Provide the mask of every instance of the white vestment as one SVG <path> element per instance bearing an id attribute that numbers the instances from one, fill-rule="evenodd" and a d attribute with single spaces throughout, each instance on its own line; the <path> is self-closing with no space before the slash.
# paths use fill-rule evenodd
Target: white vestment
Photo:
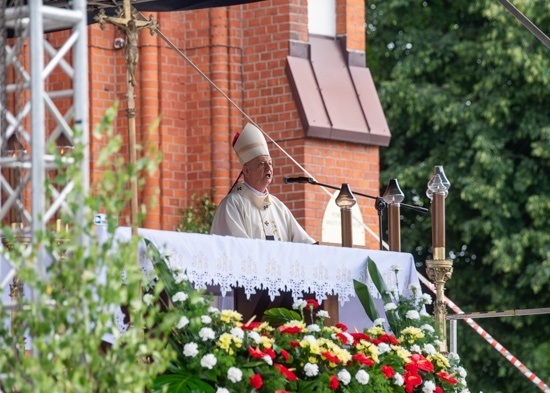
<path id="1" fill-rule="evenodd" d="M 233 189 L 219 204 L 211 228 L 212 234 L 249 238 L 314 244 L 315 240 L 309 236 L 296 220 L 290 211 L 279 199 L 272 195 L 258 196 L 246 185 L 239 182 Z"/>

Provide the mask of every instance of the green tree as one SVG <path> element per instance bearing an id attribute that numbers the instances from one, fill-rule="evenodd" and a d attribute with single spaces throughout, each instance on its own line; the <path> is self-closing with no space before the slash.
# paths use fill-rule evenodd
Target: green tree
<path id="1" fill-rule="evenodd" d="M 119 158 L 114 158 L 122 145 L 122 138 L 113 133 L 112 125 L 116 111 L 116 106 L 108 110 L 95 135 L 105 139 L 107 143 L 96 163 L 97 167 L 105 169 L 100 188 L 87 195 L 83 195 L 79 164 L 83 158 L 83 146 L 76 146 L 74 153 L 68 158 L 76 161 L 65 171 L 60 171 L 54 183 L 65 184 L 68 179 L 75 181 L 75 189 L 67 197 L 68 210 L 62 212 L 63 227 L 70 225 L 70 231 L 54 231 L 50 229 L 37 234 L 37 244 L 42 244 L 54 261 L 48 266 L 46 280 L 35 271 L 37 259 L 36 247 L 24 247 L 21 239 L 8 228 L 2 228 L 1 235 L 10 250 L 7 255 L 25 286 L 33 289 L 32 298 L 19 298 L 18 307 L 9 327 L 5 323 L 9 312 L 0 307 L 0 392 L 143 392 L 150 387 L 155 376 L 163 372 L 174 355 L 163 338 L 174 324 L 169 312 L 159 321 L 160 310 L 154 306 L 146 309 L 142 297 L 143 276 L 137 261 L 138 238 L 114 244 L 113 234 L 117 224 L 116 218 L 128 204 L 130 197 L 129 183 L 141 170 L 153 170 L 158 164 L 157 159 L 143 158 L 135 166 L 127 165 Z M 107 213 L 109 236 L 101 242 L 95 235 L 92 218 L 99 210 Z M 126 305 L 131 324 L 125 332 L 120 332 L 114 322 L 114 311 L 116 305 Z M 76 218 L 84 197 L 84 220 L 78 222 Z M 115 337 L 114 343 L 106 350 L 105 342 L 109 333 Z M 158 284 L 154 290 L 157 295 L 163 288 Z M 24 343 L 25 337 L 30 337 L 33 342 Z M 56 161 L 61 165 L 61 159 L 58 155 Z"/>
<path id="2" fill-rule="evenodd" d="M 430 207 L 424 190 L 435 165 L 442 165 L 452 185 L 446 200 L 447 255 L 454 261 L 454 272 L 446 294 L 466 312 L 547 307 L 550 302 L 550 139 L 550 51 L 515 19 L 498 1 L 481 0 L 433 1 L 405 0 L 368 0 L 367 5 L 367 62 L 373 73 L 392 134 L 391 146 L 381 151 L 381 184 L 385 186 L 390 178 L 398 178 L 406 197 L 404 202 Z M 470 391 L 505 392 L 535 392 L 540 390 L 464 323 L 459 322 L 458 350 L 469 373 Z M 483 319 L 478 323 L 545 382 L 550 384 L 550 316 L 538 316 Z M 402 250 L 413 254 L 419 265 L 431 257 L 431 215 L 421 215 L 402 209 Z M 544 30 L 550 25 L 550 3 L 546 0 L 526 0 L 514 2 L 527 17 Z"/>
<path id="3" fill-rule="evenodd" d="M 212 222 L 213 221 L 217 205 L 212 201 L 207 193 L 204 193 L 201 199 L 197 198 L 196 194 L 193 194 L 191 198 L 191 204 L 185 209 L 179 209 L 179 212 L 182 216 L 178 225 L 177 230 L 179 232 L 187 232 L 209 234 Z"/>

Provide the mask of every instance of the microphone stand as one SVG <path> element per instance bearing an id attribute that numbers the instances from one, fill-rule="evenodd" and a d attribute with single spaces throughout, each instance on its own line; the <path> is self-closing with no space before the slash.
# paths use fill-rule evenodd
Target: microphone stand
<path id="1" fill-rule="evenodd" d="M 387 204 L 382 197 L 378 196 L 378 197 L 358 192 L 354 192 L 352 189 L 353 194 L 375 200 L 374 206 L 378 213 L 379 229 L 379 244 L 380 250 L 383 250 L 383 235 L 382 237 L 383 229 L 382 219 L 384 208 L 386 210 Z M 317 185 L 336 190 L 340 190 L 342 188 L 318 182 L 312 178 L 308 178 L 307 181 L 308 184 Z M 402 206 L 423 214 L 427 213 L 428 209 L 422 207 L 400 203 L 400 206 Z"/>

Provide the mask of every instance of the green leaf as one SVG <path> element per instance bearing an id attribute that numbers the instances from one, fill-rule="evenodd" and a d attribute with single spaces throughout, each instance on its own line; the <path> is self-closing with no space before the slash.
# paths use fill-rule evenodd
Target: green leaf
<path id="1" fill-rule="evenodd" d="M 152 392 L 163 392 L 167 393 L 188 392 L 193 392 L 212 393 L 216 391 L 211 385 L 198 377 L 187 373 L 180 373 L 178 374 L 166 374 L 158 376 L 154 381 L 152 385 Z"/>
<path id="2" fill-rule="evenodd" d="M 367 266 L 369 274 L 374 284 L 378 290 L 381 295 L 384 305 L 394 302 L 387 287 L 381 275 L 375 262 L 369 257 L 367 261 Z M 395 312 L 391 311 L 386 313 L 386 317 L 389 325 L 393 332 L 396 333 L 399 322 L 399 317 Z"/>
<path id="3" fill-rule="evenodd" d="M 264 314 L 263 320 L 273 325 L 277 326 L 282 325 L 293 320 L 301 320 L 301 316 L 296 312 L 292 310 L 289 310 L 285 308 L 274 308 L 267 310 Z"/>
<path id="4" fill-rule="evenodd" d="M 356 294 L 359 299 L 369 318 L 373 321 L 379 318 L 378 312 L 374 303 L 374 300 L 371 295 L 367 286 L 363 283 L 354 279 L 353 281 Z"/>

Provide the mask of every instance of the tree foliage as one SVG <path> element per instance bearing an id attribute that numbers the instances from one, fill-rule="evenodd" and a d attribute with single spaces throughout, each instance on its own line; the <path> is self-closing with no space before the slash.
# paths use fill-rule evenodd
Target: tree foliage
<path id="1" fill-rule="evenodd" d="M 368 0 L 367 5 L 367 62 L 373 73 L 392 134 L 391 146 L 381 151 L 381 184 L 386 184 L 390 178 L 397 178 L 406 196 L 405 203 L 430 207 L 425 191 L 434 166 L 442 164 L 452 185 L 446 200 L 446 248 L 449 258 L 454 261 L 454 273 L 447 285 L 447 295 L 466 312 L 547 307 L 550 303 L 550 174 L 550 50 L 518 22 L 497 0 L 424 1 L 414 0 Z M 466 368 L 470 370 L 469 383 L 472 391 L 535 392 L 537 388 L 465 323 L 459 322 L 458 349 Z M 550 315 L 481 319 L 479 324 L 545 382 L 550 384 Z M 420 265 L 431 256 L 431 217 L 402 209 L 402 250 L 413 254 Z M 521 12 L 548 34 L 550 23 L 550 2 L 543 0 L 519 0 L 514 2 Z"/>

